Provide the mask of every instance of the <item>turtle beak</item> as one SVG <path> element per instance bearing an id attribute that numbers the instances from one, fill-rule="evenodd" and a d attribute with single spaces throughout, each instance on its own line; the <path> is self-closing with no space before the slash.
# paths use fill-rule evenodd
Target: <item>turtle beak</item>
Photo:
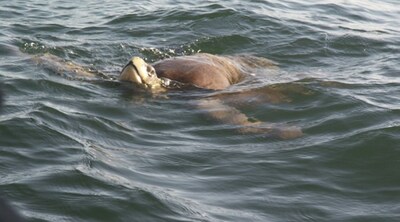
<path id="1" fill-rule="evenodd" d="M 123 81 L 128 81 L 139 84 L 143 84 L 143 80 L 142 79 L 138 68 L 136 63 L 135 65 L 135 63 L 138 57 L 133 57 L 129 62 L 122 70 L 119 78 Z"/>
<path id="2" fill-rule="evenodd" d="M 129 62 L 123 69 L 121 72 L 120 76 L 120 80 L 124 81 L 128 81 L 139 85 L 146 88 L 156 88 L 160 86 L 161 81 L 157 76 L 154 67 L 153 67 L 145 62 L 142 58 L 138 57 L 133 57 Z"/>

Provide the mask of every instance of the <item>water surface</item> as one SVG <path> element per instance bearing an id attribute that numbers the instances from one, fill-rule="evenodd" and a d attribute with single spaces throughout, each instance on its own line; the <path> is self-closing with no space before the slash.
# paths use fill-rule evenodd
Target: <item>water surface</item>
<path id="1" fill-rule="evenodd" d="M 0 77 L 2 90 L 6 95 L 0 118 L 0 188 L 2 195 L 29 221 L 397 221 L 400 216 L 400 160 L 400 68 L 400 10 L 395 0 L 307 1 L 186 1 L 62 1 L 17 0 L 0 2 Z M 223 55 L 248 54 L 268 58 L 279 63 L 280 70 L 272 74 L 267 70 L 258 70 L 254 78 L 217 94 L 221 95 L 246 89 L 256 90 L 271 87 L 287 89 L 302 89 L 297 93 L 289 90 L 288 100 L 280 103 L 228 100 L 248 116 L 262 121 L 301 127 L 306 135 L 295 140 L 280 140 L 259 135 L 241 134 L 232 126 L 216 122 L 205 117 L 204 112 L 195 108 L 192 103 L 211 92 L 170 92 L 166 97 L 155 97 L 109 81 L 82 81 L 65 78 L 30 61 L 30 57 L 47 53 L 101 70 L 114 77 L 131 56 L 140 56 L 151 62 L 172 56 L 189 55 L 204 52 Z"/>

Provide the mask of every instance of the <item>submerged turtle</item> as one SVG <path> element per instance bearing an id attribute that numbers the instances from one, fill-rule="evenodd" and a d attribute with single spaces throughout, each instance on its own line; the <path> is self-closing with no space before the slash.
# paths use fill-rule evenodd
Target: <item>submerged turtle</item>
<path id="1" fill-rule="evenodd" d="M 147 64 L 141 57 L 133 57 L 123 69 L 120 75 L 121 80 L 129 81 L 153 90 L 168 88 L 171 80 L 175 81 L 178 83 L 188 84 L 199 88 L 217 90 L 224 89 L 243 80 L 246 75 L 246 69 L 251 66 L 276 67 L 272 61 L 266 59 L 249 56 L 228 57 L 218 56 L 204 53 L 194 54 L 196 55 L 176 57 L 159 61 L 152 65 Z M 252 63 L 248 62 L 251 57 Z"/>
<path id="2" fill-rule="evenodd" d="M 268 59 L 251 56 L 219 56 L 203 53 L 193 55 L 176 57 L 159 61 L 151 65 L 147 63 L 140 57 L 133 57 L 123 68 L 119 76 L 119 80 L 132 83 L 153 93 L 159 93 L 176 88 L 184 88 L 188 86 L 202 89 L 215 90 L 223 90 L 230 86 L 243 81 L 251 69 L 260 67 L 273 69 L 277 68 L 276 64 Z M 223 96 L 212 96 L 200 100 L 196 105 L 199 108 L 207 111 L 208 115 L 214 119 L 224 123 L 239 126 L 239 131 L 243 133 L 260 133 L 285 139 L 298 137 L 302 135 L 301 129 L 297 127 L 293 127 L 283 126 L 279 127 L 273 124 L 267 124 L 248 117 L 237 109 L 224 103 Z M 59 73 L 63 73 L 67 72 L 82 77 L 98 77 L 101 73 L 84 67 L 71 62 L 66 62 L 52 55 L 47 55 L 34 58 L 38 63 L 50 65 L 52 69 Z M 270 90 L 271 95 L 262 98 L 271 98 L 270 101 L 279 100 L 275 98 L 274 93 L 277 95 L 276 91 Z M 251 96 L 251 92 L 244 92 Z"/>

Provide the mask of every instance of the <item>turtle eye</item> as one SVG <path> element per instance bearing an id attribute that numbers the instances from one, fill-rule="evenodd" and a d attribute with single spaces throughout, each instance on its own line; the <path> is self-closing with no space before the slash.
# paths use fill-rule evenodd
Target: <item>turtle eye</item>
<path id="1" fill-rule="evenodd" d="M 155 71 L 153 67 L 149 66 L 147 66 L 147 72 L 149 76 L 153 76 L 155 73 Z"/>

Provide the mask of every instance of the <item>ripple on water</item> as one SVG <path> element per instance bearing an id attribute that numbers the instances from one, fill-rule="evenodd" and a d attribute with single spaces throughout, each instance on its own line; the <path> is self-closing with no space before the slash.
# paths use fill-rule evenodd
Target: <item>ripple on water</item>
<path id="1" fill-rule="evenodd" d="M 323 220 L 364 221 L 396 221 L 398 214 L 399 181 L 398 177 L 399 101 L 398 55 L 399 51 L 399 9 L 393 1 L 321 1 L 317 2 L 293 1 L 227 1 L 223 2 L 155 1 L 138 1 L 130 5 L 118 0 L 105 2 L 89 1 L 48 4 L 36 1 L 0 2 L 1 35 L 0 54 L 0 72 L 1 88 L 6 94 L 0 118 L 0 184 L 2 193 L 30 220 L 63 221 L 317 221 Z M 281 69 L 271 72 L 256 70 L 253 77 L 225 92 L 177 91 L 161 96 L 151 96 L 126 85 L 104 80 L 89 82 L 66 79 L 47 69 L 29 62 L 29 57 L 46 53 L 95 67 L 115 77 L 130 56 L 142 56 L 149 62 L 180 55 L 190 55 L 198 52 L 230 55 L 244 53 L 270 58 L 280 63 Z M 291 141 L 267 138 L 261 135 L 244 135 L 237 132 L 235 127 L 207 119 L 206 111 L 196 109 L 194 103 L 211 96 L 220 98 L 249 116 L 266 122 L 300 126 L 306 135 Z M 284 101 L 267 102 L 273 95 Z M 287 93 L 277 97 L 271 89 Z"/>

